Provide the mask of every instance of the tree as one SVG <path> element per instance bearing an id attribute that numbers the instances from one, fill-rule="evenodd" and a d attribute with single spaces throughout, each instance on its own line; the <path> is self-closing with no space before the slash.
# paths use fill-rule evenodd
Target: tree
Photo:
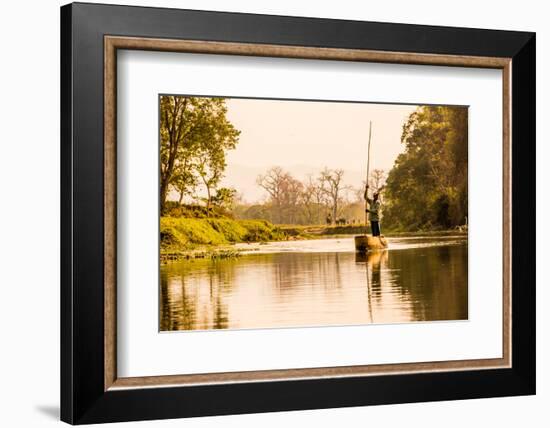
<path id="1" fill-rule="evenodd" d="M 210 205 L 212 191 L 221 178 L 226 165 L 225 160 L 225 151 L 235 148 L 240 133 L 226 118 L 227 109 L 224 99 L 220 98 L 186 97 L 180 96 L 161 96 L 160 101 L 160 195 L 161 210 L 163 212 L 170 186 L 178 191 L 181 203 L 185 194 L 189 194 L 197 186 L 197 178 L 200 178 L 207 191 L 207 209 Z"/>
<path id="2" fill-rule="evenodd" d="M 369 187 L 375 192 L 380 192 L 383 188 L 385 184 L 386 180 L 386 175 L 383 169 L 375 169 L 370 173 L 369 182 Z"/>
<path id="3" fill-rule="evenodd" d="M 317 182 L 313 182 L 310 190 L 314 198 L 315 204 L 317 208 L 316 217 L 316 224 L 320 224 L 324 222 L 323 216 L 328 202 L 326 196 L 322 183 L 318 179 Z"/>
<path id="4" fill-rule="evenodd" d="M 190 99 L 186 97 L 164 96 L 160 98 L 160 159 L 161 163 L 160 168 L 160 195 L 161 211 L 163 211 L 170 181 L 172 178 L 178 155 L 192 150 L 191 144 L 187 144 L 186 151 L 183 147 L 185 139 L 189 134 L 192 127 Z"/>
<path id="5" fill-rule="evenodd" d="M 193 167 L 187 162 L 191 162 L 187 159 L 184 159 L 182 163 L 176 167 L 171 179 L 170 183 L 179 194 L 179 198 L 178 203 L 182 206 L 183 199 L 186 194 L 190 194 L 196 187 L 198 184 L 197 178 L 193 172 Z"/>
<path id="6" fill-rule="evenodd" d="M 196 162 L 196 169 L 204 185 L 207 192 L 207 217 L 209 214 L 213 191 L 223 176 L 223 172 L 226 167 L 225 153 L 228 150 L 234 149 L 237 143 L 240 132 L 236 130 L 226 117 L 227 109 L 223 99 L 213 99 L 205 108 L 209 119 L 208 123 L 204 125 L 201 131 L 201 136 L 197 151 Z"/>
<path id="7" fill-rule="evenodd" d="M 282 200 L 283 184 L 286 179 L 287 181 L 288 173 L 284 172 L 282 168 L 277 166 L 271 168 L 263 175 L 259 175 L 256 180 L 256 183 L 265 190 L 266 190 L 272 200 L 278 203 Z"/>
<path id="8" fill-rule="evenodd" d="M 212 199 L 212 204 L 221 208 L 228 210 L 230 210 L 232 207 L 236 198 L 237 194 L 236 190 L 232 188 L 227 188 L 223 187 L 217 189 L 216 194 Z"/>
<path id="9" fill-rule="evenodd" d="M 212 193 L 222 177 L 222 173 L 225 168 L 225 158 L 223 150 L 212 147 L 209 148 L 212 150 L 204 150 L 197 158 L 197 171 L 201 179 L 207 193 L 206 202 L 206 207 L 207 217 L 209 216 L 213 193 Z"/>
<path id="10" fill-rule="evenodd" d="M 406 150 L 398 156 L 393 167 L 388 176 L 385 191 L 385 222 L 396 228 L 410 229 L 447 228 L 463 224 L 467 215 L 467 183 L 468 171 L 467 144 L 468 132 L 467 109 L 462 107 L 434 106 L 422 106 L 412 113 L 404 125 L 401 140 Z"/>
<path id="11" fill-rule="evenodd" d="M 303 185 L 303 190 L 301 196 L 301 203 L 303 207 L 304 217 L 304 222 L 307 224 L 321 224 L 321 210 L 325 203 L 325 193 L 319 181 L 310 174 L 307 178 Z"/>
<path id="12" fill-rule="evenodd" d="M 338 212 L 338 206 L 341 196 L 341 194 L 345 187 L 342 182 L 342 178 L 345 172 L 341 169 L 332 170 L 325 168 L 321 173 L 320 180 L 323 190 L 330 202 L 332 214 L 332 224 L 334 224 L 337 218 Z"/>
<path id="13" fill-rule="evenodd" d="M 256 182 L 261 187 L 268 193 L 270 202 L 272 206 L 271 215 L 271 221 L 277 223 L 292 223 L 296 222 L 298 214 L 298 207 L 303 188 L 303 184 L 281 168 L 276 166 L 271 168 L 263 175 L 258 176 Z"/>

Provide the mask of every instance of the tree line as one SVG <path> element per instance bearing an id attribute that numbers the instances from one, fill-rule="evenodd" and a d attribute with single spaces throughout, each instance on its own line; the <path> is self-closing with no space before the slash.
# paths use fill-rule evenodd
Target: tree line
<path id="1" fill-rule="evenodd" d="M 253 204 L 244 204 L 237 201 L 232 209 L 236 217 L 248 219 L 257 218 L 263 218 L 277 224 L 298 224 L 302 225 L 329 224 L 359 224 L 364 222 L 364 212 L 365 206 L 363 197 L 365 182 L 361 183 L 358 188 L 344 183 L 344 171 L 340 169 L 330 169 L 326 167 L 316 176 L 309 174 L 305 180 L 299 180 L 279 166 L 271 168 L 257 177 L 256 184 L 265 190 L 267 198 L 264 202 Z M 369 180 L 371 188 L 377 190 L 383 187 L 385 180 L 385 173 L 381 170 L 373 170 Z"/>
<path id="2" fill-rule="evenodd" d="M 219 186 L 225 170 L 227 152 L 236 148 L 240 133 L 228 119 L 225 99 L 181 96 L 160 96 L 160 209 L 162 214 L 169 214 L 168 209 L 176 205 L 183 206 L 186 199 L 203 203 L 207 217 L 214 209 L 235 217 L 251 219 L 263 218 L 279 224 L 310 224 L 351 222 L 351 218 L 359 220 L 362 214 L 361 199 L 362 191 L 343 184 L 344 170 L 325 168 L 317 177 L 310 176 L 303 183 L 279 167 L 273 167 L 258 177 L 257 184 L 267 192 L 267 199 L 264 203 L 251 205 L 243 204 L 234 189 Z M 200 187 L 206 192 L 206 198 L 198 198 L 196 190 Z M 177 194 L 177 203 L 168 199 L 173 199 Z"/>
<path id="3" fill-rule="evenodd" d="M 468 111 L 466 107 L 437 106 L 420 106 L 409 117 L 403 126 L 401 140 L 404 150 L 396 159 L 392 168 L 387 175 L 384 170 L 376 169 L 370 174 L 369 183 L 371 191 L 380 191 L 382 203 L 382 221 L 385 229 L 407 231 L 449 229 L 467 224 L 468 220 Z M 305 181 L 298 180 L 280 167 L 274 167 L 258 177 L 257 184 L 265 190 L 268 196 L 266 203 L 247 206 L 235 206 L 236 214 L 245 218 L 265 218 L 275 223 L 303 224 L 342 223 L 364 223 L 364 181 L 358 188 L 343 184 L 344 170 L 326 168 L 316 177 L 309 176 Z"/>
<path id="4" fill-rule="evenodd" d="M 213 207 L 223 207 L 223 212 L 238 218 L 251 219 L 266 219 L 277 224 L 309 224 L 364 223 L 364 182 L 355 187 L 344 184 L 344 170 L 326 168 L 315 176 L 310 175 L 304 180 L 299 180 L 279 166 L 273 167 L 257 177 L 256 184 L 265 191 L 266 199 L 262 203 L 244 204 L 235 189 L 219 187 L 226 165 L 226 153 L 236 148 L 240 133 L 227 118 L 227 107 L 224 98 L 160 96 L 160 212 L 166 214 L 168 205 L 182 205 L 186 197 L 201 202 L 207 217 Z M 468 124 L 467 107 L 421 106 L 412 113 L 403 126 L 401 139 L 404 149 L 389 172 L 376 169 L 369 175 L 370 190 L 381 190 L 383 223 L 386 229 L 406 230 L 446 229 L 467 223 L 468 207 Z M 199 186 L 205 190 L 206 197 L 197 199 L 196 190 Z M 170 202 L 176 194 L 178 201 Z"/>

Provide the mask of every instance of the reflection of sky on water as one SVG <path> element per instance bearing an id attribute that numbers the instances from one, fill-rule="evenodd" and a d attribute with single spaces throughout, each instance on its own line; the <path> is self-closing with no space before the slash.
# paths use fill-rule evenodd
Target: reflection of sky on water
<path id="1" fill-rule="evenodd" d="M 236 244 L 235 247 L 248 253 L 267 253 L 290 252 L 350 252 L 354 247 L 353 238 L 346 237 L 336 238 L 309 240 L 304 240 L 273 242 L 264 244 L 258 243 L 250 243 Z M 397 238 L 387 238 L 391 250 L 396 250 L 437 246 L 463 244 L 465 241 L 465 235 L 458 235 L 433 238 L 424 236 Z"/>
<path id="2" fill-rule="evenodd" d="M 333 325 L 467 319 L 467 245 L 464 239 L 451 237 L 442 239 L 410 238 L 394 239 L 390 241 L 391 250 L 361 256 L 349 251 L 349 238 L 271 243 L 236 259 L 182 261 L 161 267 L 161 330 L 180 330 L 234 328 L 260 328 Z"/>

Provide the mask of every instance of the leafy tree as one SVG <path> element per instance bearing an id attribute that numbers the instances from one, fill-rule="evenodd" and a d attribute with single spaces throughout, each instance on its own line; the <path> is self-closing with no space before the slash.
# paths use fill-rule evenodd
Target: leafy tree
<path id="1" fill-rule="evenodd" d="M 197 179 L 201 180 L 207 191 L 207 209 L 210 205 L 212 192 L 221 178 L 226 165 L 225 160 L 225 151 L 235 148 L 240 133 L 226 118 L 227 109 L 224 99 L 220 98 L 186 97 L 182 96 L 161 96 L 160 101 L 160 197 L 161 211 L 163 212 L 170 187 L 178 191 L 181 203 L 185 194 L 189 194 L 198 184 Z"/>
<path id="2" fill-rule="evenodd" d="M 467 109 L 462 107 L 434 106 L 422 106 L 412 113 L 404 125 L 401 140 L 406 150 L 398 156 L 386 182 L 384 216 L 386 224 L 391 227 L 412 230 L 416 229 L 447 228 L 463 224 L 467 216 L 467 146 L 468 130 Z"/>
<path id="3" fill-rule="evenodd" d="M 216 194 L 212 199 L 212 204 L 221 208 L 228 210 L 230 210 L 233 206 L 237 193 L 235 189 L 222 187 L 217 189 Z"/>
<path id="4" fill-rule="evenodd" d="M 170 182 L 172 178 L 177 164 L 182 157 L 187 158 L 194 148 L 194 142 L 192 138 L 188 138 L 192 131 L 194 122 L 197 122 L 197 117 L 194 99 L 185 97 L 163 96 L 160 99 L 160 193 L 161 210 L 163 212 Z"/>
<path id="5" fill-rule="evenodd" d="M 189 163 L 191 161 L 188 159 L 184 159 L 182 163 L 176 166 L 175 170 L 170 181 L 170 183 L 179 194 L 178 204 L 181 205 L 183 201 L 184 195 L 192 193 L 198 184 L 198 180 L 194 173 L 193 168 Z"/>

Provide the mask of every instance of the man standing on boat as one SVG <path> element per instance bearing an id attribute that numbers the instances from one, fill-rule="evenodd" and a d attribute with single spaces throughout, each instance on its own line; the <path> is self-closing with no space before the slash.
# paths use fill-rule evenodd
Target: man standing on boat
<path id="1" fill-rule="evenodd" d="M 374 192 L 372 199 L 368 197 L 369 186 L 367 183 L 364 194 L 364 197 L 368 205 L 366 211 L 369 215 L 369 219 L 371 227 L 372 235 L 374 237 L 380 236 L 380 225 L 379 223 L 380 219 L 379 215 L 380 215 L 381 204 L 379 200 L 379 191 Z"/>

